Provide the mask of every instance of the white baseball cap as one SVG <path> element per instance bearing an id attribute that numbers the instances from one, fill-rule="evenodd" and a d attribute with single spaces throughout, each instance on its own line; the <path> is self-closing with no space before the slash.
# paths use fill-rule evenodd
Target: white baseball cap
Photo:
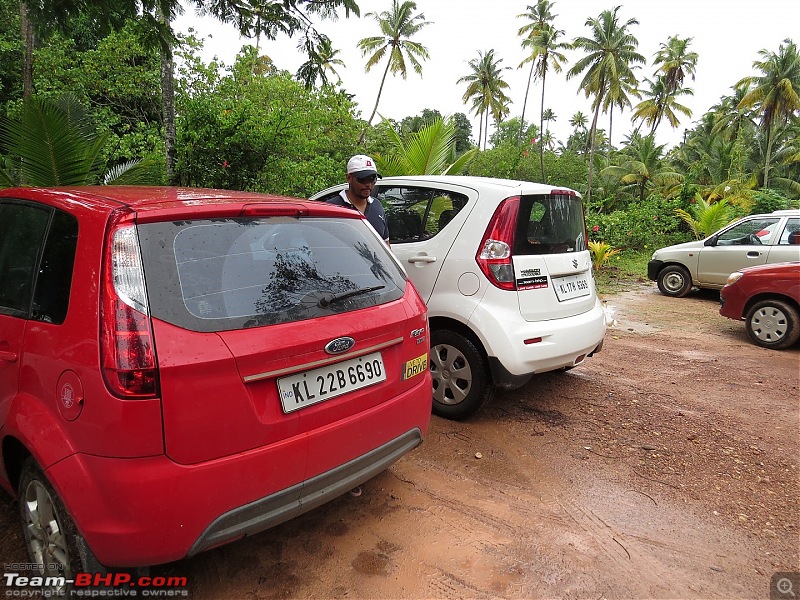
<path id="1" fill-rule="evenodd" d="M 377 171 L 374 160 L 370 157 L 365 155 L 356 155 L 351 157 L 347 164 L 347 174 L 352 174 L 358 177 L 366 177 L 372 175 L 380 176 Z"/>

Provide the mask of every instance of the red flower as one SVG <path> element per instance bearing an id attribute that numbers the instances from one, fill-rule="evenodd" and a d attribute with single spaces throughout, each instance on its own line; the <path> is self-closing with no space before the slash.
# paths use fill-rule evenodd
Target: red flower
<path id="1" fill-rule="evenodd" d="M 227 160 L 224 160 L 222 163 L 222 168 L 228 168 L 229 166 L 229 164 Z"/>
<path id="2" fill-rule="evenodd" d="M 524 157 L 526 157 L 530 154 L 529 153 L 528 151 L 523 151 L 523 153 L 522 153 Z"/>
<path id="3" fill-rule="evenodd" d="M 594 233 L 599 231 L 599 227 L 600 226 L 596 225 L 595 226 L 594 225 L 592 229 Z"/>

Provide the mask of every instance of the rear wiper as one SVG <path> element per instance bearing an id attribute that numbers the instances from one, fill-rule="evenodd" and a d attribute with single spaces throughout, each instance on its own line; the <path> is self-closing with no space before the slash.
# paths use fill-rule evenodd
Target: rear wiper
<path id="1" fill-rule="evenodd" d="M 356 296 L 380 290 L 386 287 L 382 285 L 367 287 L 321 298 L 318 303 L 318 306 L 324 308 L 336 302 Z"/>

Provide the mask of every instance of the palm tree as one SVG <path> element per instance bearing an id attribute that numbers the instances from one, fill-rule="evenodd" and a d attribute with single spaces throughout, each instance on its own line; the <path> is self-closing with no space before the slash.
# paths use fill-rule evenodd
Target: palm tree
<path id="1" fill-rule="evenodd" d="M 699 57 L 697 53 L 687 50 L 693 38 L 682 39 L 677 36 L 671 36 L 666 43 L 662 43 L 654 58 L 654 64 L 659 66 L 657 73 L 663 75 L 665 88 L 668 94 L 673 94 L 682 87 L 684 79 L 688 74 L 694 81 L 697 61 Z"/>
<path id="2" fill-rule="evenodd" d="M 458 174 L 477 152 L 478 148 L 472 148 L 456 158 L 456 121 L 451 118 L 446 119 L 439 117 L 427 123 L 417 131 L 403 136 L 385 118 L 384 123 L 393 148 L 390 155 L 375 154 L 375 158 L 381 173 L 388 176 L 395 175 L 425 175 Z"/>
<path id="3" fill-rule="evenodd" d="M 504 112 L 508 111 L 509 98 L 505 94 L 503 90 L 508 89 L 509 85 L 501 77 L 500 59 L 495 60 L 493 49 L 485 52 L 478 51 L 478 58 L 470 60 L 468 64 L 473 72 L 458 79 L 456 83 L 468 83 L 467 89 L 462 98 L 465 104 L 472 99 L 472 110 L 480 116 L 478 146 L 480 149 L 482 140 L 485 148 L 488 129 L 488 122 L 490 113 L 498 121 Z"/>
<path id="4" fill-rule="evenodd" d="M 341 52 L 332 48 L 331 40 L 325 36 L 317 48 L 312 50 L 308 60 L 299 67 L 297 74 L 297 78 L 302 81 L 307 89 L 313 88 L 317 79 L 321 80 L 323 86 L 328 85 L 328 78 L 327 73 L 329 72 L 337 78 L 337 83 L 341 83 L 341 78 L 336 70 L 335 66 L 344 67 L 345 63 L 335 56 Z"/>
<path id="5" fill-rule="evenodd" d="M 620 90 L 624 84 L 635 81 L 631 65 L 646 62 L 643 56 L 636 51 L 639 42 L 629 31 L 629 27 L 638 23 L 637 19 L 630 19 L 623 24 L 619 24 L 617 12 L 622 7 L 618 6 L 611 10 L 603 11 L 598 18 L 589 18 L 585 24 L 592 30 L 592 37 L 578 37 L 572 43 L 573 48 L 585 51 L 587 55 L 577 61 L 566 76 L 570 78 L 586 72 L 580 83 L 580 87 L 588 97 L 593 96 L 594 114 L 589 136 L 590 146 L 587 198 L 587 202 L 590 200 L 598 116 L 607 94 L 611 93 L 616 102 L 615 90 Z"/>
<path id="6" fill-rule="evenodd" d="M 586 130 L 586 126 L 588 122 L 587 116 L 581 111 L 577 111 L 570 119 L 569 124 L 577 131 L 581 131 Z"/>
<path id="7" fill-rule="evenodd" d="M 677 185 L 683 181 L 683 177 L 663 161 L 665 145 L 656 145 L 653 135 L 644 136 L 633 134 L 626 145 L 626 150 L 623 156 L 623 161 L 618 165 L 613 165 L 605 168 L 600 174 L 617 178 L 623 185 L 638 190 L 639 201 L 644 201 L 648 190 L 655 188 L 661 188 L 668 195 L 675 190 Z"/>
<path id="8" fill-rule="evenodd" d="M 764 178 L 763 187 L 769 187 L 769 177 L 770 163 L 775 131 L 786 124 L 800 109 L 800 57 L 795 43 L 787 38 L 781 44 L 777 53 L 760 50 L 762 60 L 754 61 L 753 66 L 763 74 L 743 78 L 737 85 L 748 86 L 749 90 L 739 104 L 740 108 L 757 107 L 761 115 L 761 124 L 766 140 L 766 151 L 764 161 Z"/>
<path id="9" fill-rule="evenodd" d="M 57 102 L 36 98 L 24 101 L 19 117 L 12 119 L 4 119 L 0 125 L 0 144 L 7 149 L 9 158 L 6 169 L 0 169 L 0 186 L 11 186 L 22 185 L 48 187 L 100 184 L 154 184 L 156 180 L 152 164 L 140 161 L 130 161 L 110 168 L 100 157 L 110 134 L 98 134 L 86 111 L 73 96 L 66 95 Z"/>
<path id="10" fill-rule="evenodd" d="M 666 75 L 661 75 L 654 81 L 645 79 L 650 88 L 645 94 L 646 98 L 635 107 L 633 114 L 634 120 L 639 119 L 650 126 L 650 135 L 654 135 L 657 128 L 661 121 L 665 116 L 672 127 L 676 128 L 680 123 L 676 111 L 690 118 L 692 114 L 691 109 L 677 102 L 676 97 L 682 95 L 693 95 L 693 89 L 680 87 L 671 93 L 668 89 Z"/>
<path id="11" fill-rule="evenodd" d="M 551 12 L 554 3 L 547 0 L 538 0 L 536 5 L 530 5 L 526 7 L 528 12 L 517 15 L 518 18 L 527 18 L 530 22 L 519 29 L 518 35 L 524 36 L 522 44 L 525 49 L 527 41 L 538 35 L 541 30 L 552 22 L 555 17 Z M 535 72 L 537 54 L 537 50 L 534 46 L 533 53 L 520 63 L 519 68 L 530 62 L 530 68 L 525 93 L 520 124 L 521 125 L 517 142 L 518 144 L 524 122 L 529 91 Z"/>
<path id="12" fill-rule="evenodd" d="M 532 36 L 523 41 L 523 46 L 531 47 L 531 55 L 526 60 L 530 60 L 535 74 L 542 80 L 542 91 L 540 113 L 540 131 L 544 131 L 544 110 L 546 75 L 551 66 L 556 72 L 562 72 L 562 64 L 566 62 L 566 56 L 560 51 L 571 46 L 566 43 L 559 42 L 558 38 L 565 33 L 546 24 Z M 540 143 L 540 164 L 542 181 L 546 181 L 544 169 L 543 153 L 544 145 Z"/>
<path id="13" fill-rule="evenodd" d="M 359 41 L 357 45 L 363 56 L 372 53 L 366 64 L 366 72 L 386 58 L 386 64 L 373 110 L 366 124 L 371 124 L 377 110 L 387 75 L 391 71 L 393 75 L 400 74 L 404 80 L 407 74 L 407 61 L 416 73 L 421 75 L 422 69 L 420 59 L 426 60 L 430 57 L 427 48 L 410 39 L 431 22 L 426 21 L 423 13 L 413 14 L 418 7 L 413 0 L 405 0 L 401 5 L 398 0 L 393 0 L 391 10 L 380 13 L 371 12 L 366 14 L 367 17 L 372 17 L 379 26 L 382 35 L 365 38 Z M 362 132 L 358 143 L 362 144 L 366 128 Z"/>

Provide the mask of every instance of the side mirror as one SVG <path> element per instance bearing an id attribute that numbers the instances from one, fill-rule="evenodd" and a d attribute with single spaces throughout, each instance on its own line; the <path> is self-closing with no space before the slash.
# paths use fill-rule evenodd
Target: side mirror
<path id="1" fill-rule="evenodd" d="M 712 236 L 706 239 L 704 243 L 704 246 L 712 247 L 717 245 L 718 237 L 717 235 L 712 235 Z"/>

